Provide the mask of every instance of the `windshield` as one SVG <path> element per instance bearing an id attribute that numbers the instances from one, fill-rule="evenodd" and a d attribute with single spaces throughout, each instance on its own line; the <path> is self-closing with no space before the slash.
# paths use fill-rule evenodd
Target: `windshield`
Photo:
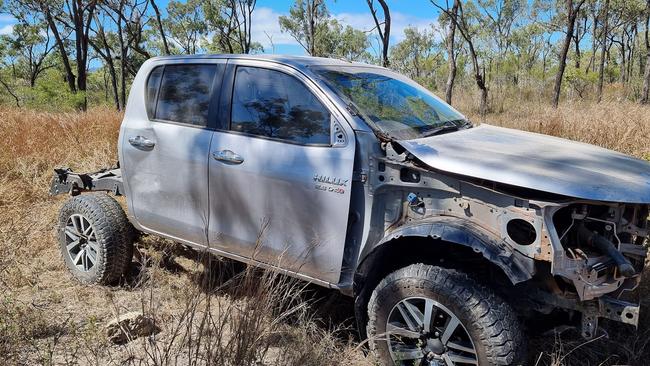
<path id="1" fill-rule="evenodd" d="M 412 139 L 455 130 L 471 126 L 465 117 L 417 83 L 385 70 L 376 68 L 352 66 L 348 67 L 328 67 L 314 70 L 339 96 L 356 108 L 364 119 L 369 120 L 372 127 L 395 139 Z"/>

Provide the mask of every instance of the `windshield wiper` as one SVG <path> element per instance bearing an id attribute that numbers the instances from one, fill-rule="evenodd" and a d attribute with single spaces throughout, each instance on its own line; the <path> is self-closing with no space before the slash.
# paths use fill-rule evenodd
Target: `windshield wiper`
<path id="1" fill-rule="evenodd" d="M 427 137 L 443 133 L 454 131 L 458 131 L 461 127 L 452 121 L 446 121 L 441 125 L 437 127 L 427 131 L 420 136 L 423 137 Z"/>

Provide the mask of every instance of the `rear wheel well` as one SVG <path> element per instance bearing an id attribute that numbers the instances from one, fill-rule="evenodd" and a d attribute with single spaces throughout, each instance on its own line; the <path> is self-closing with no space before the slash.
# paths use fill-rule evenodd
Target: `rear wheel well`
<path id="1" fill-rule="evenodd" d="M 401 237 L 385 243 L 372 251 L 363 261 L 356 272 L 354 280 L 355 312 L 360 331 L 365 333 L 365 324 L 367 316 L 367 304 L 372 292 L 382 279 L 395 270 L 419 263 L 458 270 L 467 274 L 479 282 L 497 291 L 511 287 L 512 283 L 502 269 L 468 246 L 429 237 Z M 360 335 L 365 339 L 365 334 Z"/>

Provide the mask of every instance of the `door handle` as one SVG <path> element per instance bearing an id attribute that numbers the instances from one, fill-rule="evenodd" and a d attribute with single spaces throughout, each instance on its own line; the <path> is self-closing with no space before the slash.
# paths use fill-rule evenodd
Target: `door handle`
<path id="1" fill-rule="evenodd" d="M 229 163 L 236 164 L 240 164 L 244 162 L 244 158 L 238 154 L 230 150 L 223 150 L 221 151 L 216 151 L 212 153 L 212 157 L 216 160 L 223 161 Z"/>
<path id="2" fill-rule="evenodd" d="M 128 139 L 129 143 L 133 146 L 142 148 L 147 149 L 152 149 L 155 145 L 155 143 L 147 138 L 143 136 L 137 135 L 139 136 L 133 136 Z"/>

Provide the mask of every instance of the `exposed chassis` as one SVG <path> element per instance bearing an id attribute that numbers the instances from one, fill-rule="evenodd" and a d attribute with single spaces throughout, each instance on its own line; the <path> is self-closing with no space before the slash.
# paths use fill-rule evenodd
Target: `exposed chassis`
<path id="1" fill-rule="evenodd" d="M 55 169 L 55 173 L 50 188 L 50 195 L 68 194 L 75 196 L 86 191 L 102 191 L 111 192 L 117 196 L 122 195 L 124 191 L 121 172 L 119 166 L 108 169 L 103 169 L 93 173 L 82 174 L 73 172 L 70 168 L 63 168 Z"/>

